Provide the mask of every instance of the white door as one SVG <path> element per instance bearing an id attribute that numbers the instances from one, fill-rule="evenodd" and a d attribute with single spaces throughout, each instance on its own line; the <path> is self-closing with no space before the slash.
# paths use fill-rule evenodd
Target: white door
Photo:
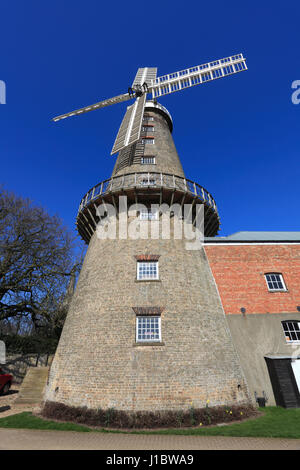
<path id="1" fill-rule="evenodd" d="M 300 359 L 298 359 L 296 360 L 291 362 L 291 363 L 295 378 L 298 388 L 299 394 L 300 392 Z"/>

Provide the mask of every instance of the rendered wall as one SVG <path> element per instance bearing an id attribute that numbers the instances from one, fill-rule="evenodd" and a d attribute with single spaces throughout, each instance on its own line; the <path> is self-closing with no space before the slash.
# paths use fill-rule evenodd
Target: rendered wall
<path id="1" fill-rule="evenodd" d="M 300 344 L 291 343 L 289 344 L 285 341 L 285 337 L 281 322 L 287 320 L 293 320 L 300 321 L 300 312 L 288 314 L 252 314 L 244 316 L 240 315 L 228 315 L 226 316 L 235 346 L 237 350 L 243 370 L 253 399 L 255 390 L 261 397 L 263 389 L 269 398 L 268 405 L 272 406 L 276 405 L 268 371 L 265 359 L 265 356 L 284 357 L 300 357 Z"/>

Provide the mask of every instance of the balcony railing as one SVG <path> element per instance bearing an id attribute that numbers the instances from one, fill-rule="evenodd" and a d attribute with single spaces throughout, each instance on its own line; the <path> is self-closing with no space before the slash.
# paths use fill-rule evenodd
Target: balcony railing
<path id="1" fill-rule="evenodd" d="M 87 206 L 92 201 L 107 194 L 133 188 L 163 188 L 177 190 L 189 193 L 195 196 L 204 203 L 209 206 L 217 213 L 217 209 L 216 204 L 211 194 L 200 185 L 188 179 L 172 174 L 149 172 L 145 173 L 131 173 L 113 177 L 102 182 L 93 187 L 82 199 L 79 208 L 79 212 Z"/>

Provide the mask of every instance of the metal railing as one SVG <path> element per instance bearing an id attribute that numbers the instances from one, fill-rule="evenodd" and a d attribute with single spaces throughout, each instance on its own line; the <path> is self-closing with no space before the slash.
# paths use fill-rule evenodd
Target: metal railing
<path id="1" fill-rule="evenodd" d="M 79 212 L 87 206 L 92 201 L 109 193 L 132 188 L 164 188 L 176 190 L 189 193 L 195 196 L 203 202 L 211 207 L 217 213 L 217 206 L 211 194 L 204 188 L 198 184 L 188 179 L 173 174 L 149 172 L 143 173 L 137 173 L 135 172 L 113 177 L 99 183 L 89 190 L 82 199 L 79 208 Z"/>

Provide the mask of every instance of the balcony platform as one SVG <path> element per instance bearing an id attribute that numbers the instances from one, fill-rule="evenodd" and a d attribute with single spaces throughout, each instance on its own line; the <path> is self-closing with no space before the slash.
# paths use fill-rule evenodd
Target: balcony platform
<path id="1" fill-rule="evenodd" d="M 96 213 L 99 205 L 108 203 L 113 205 L 118 212 L 119 196 L 127 196 L 128 200 L 128 207 L 134 203 L 151 204 L 161 204 L 165 203 L 170 206 L 173 204 L 193 204 L 193 217 L 195 217 L 196 211 L 196 204 L 204 204 L 204 237 L 212 237 L 217 235 L 220 225 L 220 221 L 216 204 L 211 194 L 204 188 L 198 184 L 188 179 L 172 174 L 149 172 L 142 173 L 129 173 L 124 175 L 116 176 L 99 183 L 87 192 L 81 201 L 77 217 L 76 223 L 79 234 L 84 241 L 88 244 L 90 239 L 96 228 L 99 218 Z"/>

